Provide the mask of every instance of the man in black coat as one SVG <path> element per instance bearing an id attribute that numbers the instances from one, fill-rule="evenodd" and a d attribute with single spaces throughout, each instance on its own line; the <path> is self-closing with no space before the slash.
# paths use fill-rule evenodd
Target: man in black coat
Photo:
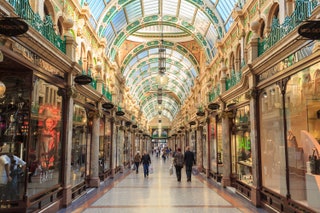
<path id="1" fill-rule="evenodd" d="M 194 153 L 190 151 L 190 147 L 188 145 L 186 148 L 186 151 L 184 155 L 184 159 L 186 167 L 187 182 L 191 182 L 192 166 L 195 164 L 195 160 Z"/>

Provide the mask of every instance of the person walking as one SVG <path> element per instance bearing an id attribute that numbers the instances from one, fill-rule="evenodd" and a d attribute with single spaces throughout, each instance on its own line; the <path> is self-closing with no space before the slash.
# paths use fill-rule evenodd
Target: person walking
<path id="1" fill-rule="evenodd" d="M 176 171 L 177 181 L 180 182 L 181 182 L 181 171 L 183 167 L 184 163 L 184 156 L 181 152 L 181 148 L 178 148 L 176 154 L 174 156 L 174 161 L 173 161 Z"/>
<path id="2" fill-rule="evenodd" d="M 141 161 L 143 165 L 144 171 L 144 176 L 145 178 L 149 176 L 149 166 L 151 163 L 151 159 L 149 154 L 145 151 L 144 150 L 144 154 L 142 156 Z"/>
<path id="3" fill-rule="evenodd" d="M 136 170 L 136 174 L 138 174 L 138 169 L 141 162 L 141 156 L 139 151 L 138 150 L 134 158 L 135 168 Z"/>
<path id="4" fill-rule="evenodd" d="M 184 155 L 184 160 L 186 167 L 187 182 L 191 182 L 192 167 L 195 163 L 195 160 L 194 153 L 190 151 L 190 147 L 188 145 L 186 148 L 186 151 Z"/>

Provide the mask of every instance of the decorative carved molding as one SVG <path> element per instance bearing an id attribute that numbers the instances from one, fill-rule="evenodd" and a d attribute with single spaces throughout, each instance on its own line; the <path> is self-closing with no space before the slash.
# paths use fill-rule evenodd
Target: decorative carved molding
<path id="1" fill-rule="evenodd" d="M 72 98 L 70 97 L 74 98 L 77 98 L 78 94 L 76 91 L 75 87 L 71 86 L 73 87 L 68 87 L 66 90 L 67 99 L 68 98 Z"/>

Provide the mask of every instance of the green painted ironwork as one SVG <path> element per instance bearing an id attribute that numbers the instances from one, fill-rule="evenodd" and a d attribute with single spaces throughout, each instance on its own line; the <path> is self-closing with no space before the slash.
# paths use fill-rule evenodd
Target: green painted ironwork
<path id="1" fill-rule="evenodd" d="M 109 91 L 107 87 L 106 89 L 104 83 L 102 89 L 102 94 L 110 101 L 112 101 L 112 95 Z"/>
<path id="2" fill-rule="evenodd" d="M 61 40 L 61 37 L 55 33 L 53 26 L 52 18 L 50 16 L 46 16 L 44 22 L 41 18 L 39 14 L 34 13 L 29 3 L 29 0 L 8 0 L 8 1 L 14 8 L 16 13 L 30 25 L 35 29 L 61 51 L 66 54 L 66 42 L 65 38 Z"/>
<path id="3" fill-rule="evenodd" d="M 214 88 L 213 88 L 212 92 L 209 93 L 209 102 L 211 102 L 217 98 L 218 96 L 219 94 L 220 96 L 220 84 L 219 84 Z"/>
<path id="4" fill-rule="evenodd" d="M 270 34 L 265 39 L 261 40 L 259 38 L 258 47 L 258 55 L 260 56 L 279 41 L 292 31 L 302 22 L 307 19 L 311 16 L 312 12 L 318 4 L 318 0 L 297 0 L 295 4 L 296 4 L 295 9 L 291 16 L 286 17 L 283 23 L 283 24 L 280 25 L 278 18 L 274 18 L 272 23 L 271 30 Z"/>
<path id="5" fill-rule="evenodd" d="M 226 79 L 226 91 L 233 87 L 240 82 L 242 74 L 242 72 L 240 71 L 236 72 L 233 70 L 231 71 L 231 75 L 230 77 Z"/>

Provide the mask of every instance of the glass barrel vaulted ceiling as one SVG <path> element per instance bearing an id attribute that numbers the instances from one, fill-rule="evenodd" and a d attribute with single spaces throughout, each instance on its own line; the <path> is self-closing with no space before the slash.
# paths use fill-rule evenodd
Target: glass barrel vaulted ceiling
<path id="1" fill-rule="evenodd" d="M 216 53 L 215 42 L 221 39 L 228 30 L 233 21 L 231 15 L 232 10 L 235 6 L 238 0 L 121 0 L 79 0 L 81 6 L 88 5 L 90 9 L 91 13 L 90 23 L 96 31 L 98 36 L 106 38 L 107 42 L 107 47 L 104 53 L 113 61 L 120 50 L 125 41 L 140 42 L 139 44 L 124 57 L 121 65 L 121 70 L 126 82 L 126 86 L 130 89 L 130 93 L 140 107 L 146 118 L 150 121 L 158 116 L 159 109 L 163 115 L 172 121 L 189 94 L 194 84 L 194 80 L 198 76 L 200 67 L 196 57 L 186 48 L 180 43 L 194 41 L 204 50 L 206 64 L 212 60 Z M 163 39 L 163 45 L 166 50 L 166 70 L 165 75 L 168 81 L 164 87 L 160 86 L 158 81 L 159 67 L 159 47 L 161 39 Z M 162 87 L 162 103 L 160 109 L 157 100 L 157 90 Z"/>

